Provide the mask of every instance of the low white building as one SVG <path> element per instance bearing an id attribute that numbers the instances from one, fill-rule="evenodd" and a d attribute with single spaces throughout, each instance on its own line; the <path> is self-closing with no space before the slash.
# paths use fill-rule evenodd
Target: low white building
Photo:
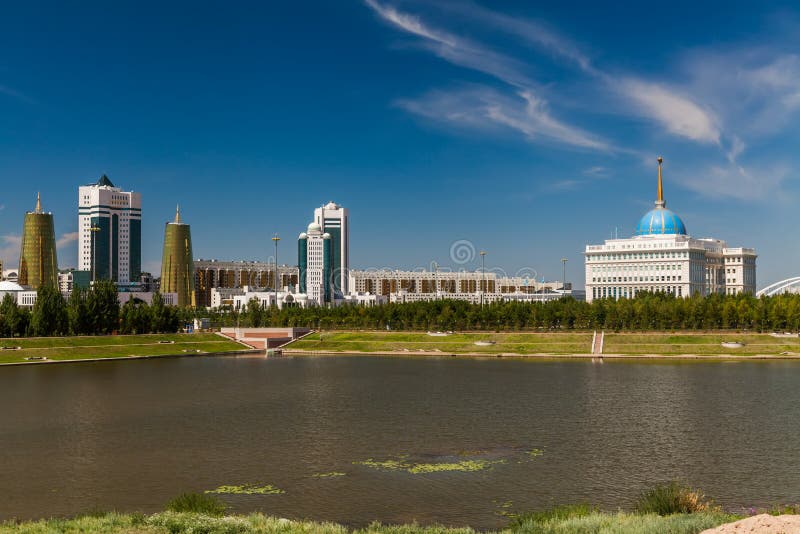
<path id="1" fill-rule="evenodd" d="M 726 241 L 709 238 L 691 238 L 681 218 L 666 208 L 663 193 L 661 164 L 663 159 L 658 158 L 658 194 L 654 209 L 645 214 L 638 223 L 634 237 L 607 240 L 602 244 L 585 246 L 586 301 L 601 298 L 632 298 L 642 291 L 669 293 L 679 297 L 688 297 L 694 295 L 756 293 L 756 252 L 753 248 L 728 247 Z"/>
<path id="2" fill-rule="evenodd" d="M 255 299 L 264 308 L 268 308 L 276 305 L 276 297 L 277 295 L 277 305 L 280 310 L 286 307 L 299 307 L 304 308 L 310 305 L 317 304 L 311 300 L 308 295 L 304 294 L 294 293 L 286 290 L 278 291 L 276 295 L 275 291 L 263 289 L 259 290 L 254 290 L 248 287 L 243 287 L 241 294 L 233 295 L 231 299 L 231 303 L 233 311 L 245 311 L 249 302 Z"/>
<path id="3" fill-rule="evenodd" d="M 6 295 L 10 295 L 14 300 L 18 306 L 23 307 L 32 308 L 36 301 L 37 297 L 37 291 L 29 288 L 26 288 L 16 283 L 9 280 L 0 282 L 0 302 L 4 299 Z"/>

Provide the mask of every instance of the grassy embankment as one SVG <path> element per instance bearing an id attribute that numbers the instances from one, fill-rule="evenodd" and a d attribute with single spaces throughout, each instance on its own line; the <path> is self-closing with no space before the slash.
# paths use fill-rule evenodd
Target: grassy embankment
<path id="1" fill-rule="evenodd" d="M 121 533 L 239 533 L 254 532 L 258 533 L 387 534 L 470 534 L 476 532 L 469 527 L 455 528 L 441 526 L 397 525 L 383 525 L 375 523 L 365 528 L 352 529 L 338 524 L 273 518 L 259 513 L 247 515 L 225 515 L 227 507 L 224 503 L 207 492 L 203 494 L 191 493 L 180 495 L 167 504 L 167 511 L 150 515 L 141 514 L 95 513 L 68 519 L 51 519 L 35 521 L 0 523 L 0 533 L 48 533 L 52 532 Z M 694 534 L 706 529 L 741 519 L 743 516 L 727 513 L 715 506 L 701 492 L 675 482 L 656 486 L 642 494 L 636 502 L 632 512 L 603 512 L 588 505 L 574 505 L 560 506 L 541 511 L 522 514 L 505 514 L 510 520 L 508 526 L 496 532 L 512 534 L 520 533 L 602 533 L 651 534 L 667 532 L 678 534 Z M 798 513 L 797 507 L 776 507 L 768 513 L 775 515 Z"/>
<path id="2" fill-rule="evenodd" d="M 197 354 L 234 351 L 245 349 L 243 345 L 214 334 L 155 334 L 149 335 L 60 337 L 44 338 L 0 338 L 0 347 L 22 347 L 18 350 L 0 349 L 0 364 L 17 363 L 26 362 L 25 358 L 36 357 L 45 357 L 49 361 L 90 359 L 99 358 L 115 358 L 137 356 L 155 356 L 187 354 Z"/>
<path id="3" fill-rule="evenodd" d="M 442 337 L 432 336 L 422 332 L 324 332 L 312 334 L 285 347 L 289 352 L 293 350 L 330 353 L 357 353 L 412 354 L 427 353 L 431 354 L 542 355 L 562 356 L 567 355 L 588 355 L 591 351 L 592 334 L 571 332 L 561 333 L 457 333 Z M 685 355 L 708 356 L 753 356 L 762 355 L 778 357 L 800 356 L 800 337 L 776 337 L 766 334 L 743 334 L 731 332 L 727 333 L 647 333 L 623 334 L 607 333 L 604 342 L 604 355 L 624 355 L 629 356 L 652 355 L 674 356 Z M 737 341 L 745 344 L 743 348 L 726 348 L 721 346 L 722 341 Z M 474 345 L 476 341 L 495 341 L 494 345 L 484 346 Z"/>
<path id="4" fill-rule="evenodd" d="M 450 528 L 439 526 L 398 525 L 390 526 L 375 524 L 363 529 L 353 529 L 337 524 L 281 519 L 258 514 L 216 517 L 193 513 L 164 512 L 151 515 L 110 513 L 86 516 L 70 519 L 53 519 L 19 523 L 7 522 L 0 525 L 0 534 L 91 533 L 176 533 L 181 532 L 225 534 L 229 533 L 312 534 L 472 534 L 477 532 L 470 528 Z M 593 533 L 658 534 L 666 532 L 677 534 L 691 534 L 738 519 L 740 517 L 717 512 L 669 515 L 592 512 L 585 515 L 536 519 L 527 520 L 498 532 L 511 533 Z"/>

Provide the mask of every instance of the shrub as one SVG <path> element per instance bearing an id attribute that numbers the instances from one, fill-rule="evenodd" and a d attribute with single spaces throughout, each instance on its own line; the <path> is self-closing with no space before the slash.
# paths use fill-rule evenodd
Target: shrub
<path id="1" fill-rule="evenodd" d="M 634 508 L 635 512 L 639 514 L 648 514 L 652 513 L 664 516 L 679 513 L 691 513 L 712 511 L 712 504 L 700 491 L 692 489 L 675 481 L 666 484 L 658 485 L 642 494 L 638 499 Z"/>
<path id="2" fill-rule="evenodd" d="M 533 527 L 541 526 L 549 522 L 555 522 L 587 516 L 597 511 L 597 509 L 586 504 L 577 504 L 575 505 L 562 505 L 553 507 L 545 510 L 512 515 L 513 519 L 511 525 L 512 528 L 521 527 L 525 526 L 527 531 Z"/>
<path id="3" fill-rule="evenodd" d="M 196 493 L 184 493 L 168 502 L 166 508 L 167 510 L 175 512 L 186 512 L 202 514 L 210 516 L 220 516 L 224 514 L 226 507 L 220 500 L 209 495 Z"/>

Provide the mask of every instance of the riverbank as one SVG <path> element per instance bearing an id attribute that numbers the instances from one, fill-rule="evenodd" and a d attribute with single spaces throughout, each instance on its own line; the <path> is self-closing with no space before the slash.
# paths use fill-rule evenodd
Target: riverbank
<path id="1" fill-rule="evenodd" d="M 592 354 L 593 333 L 586 332 L 548 333 L 434 333 L 414 332 L 337 332 L 313 333 L 283 347 L 284 354 L 303 355 L 383 355 L 536 358 L 596 358 L 599 354 Z M 692 333 L 655 332 L 651 333 L 607 333 L 604 338 L 602 358 L 683 359 L 800 359 L 800 336 L 780 337 L 767 334 L 747 334 L 734 332 Z M 737 348 L 731 348 L 730 342 L 737 342 Z"/>
<path id="2" fill-rule="evenodd" d="M 17 365 L 80 362 L 116 359 L 138 359 L 160 357 L 171 357 L 201 355 L 215 355 L 260 352 L 228 338 L 214 334 L 200 333 L 196 334 L 165 334 L 55 337 L 41 338 L 0 338 L 0 365 Z"/>
<path id="3" fill-rule="evenodd" d="M 161 512 L 152 515 L 111 513 L 90 515 L 69 519 L 51 519 L 16 523 L 8 522 L 0 524 L 0 534 L 79 533 L 151 533 L 155 534 L 184 532 L 205 533 L 237 533 L 328 534 L 473 534 L 479 532 L 469 527 L 453 528 L 441 526 L 420 526 L 415 524 L 397 525 L 381 525 L 376 523 L 364 528 L 350 528 L 336 523 L 289 520 L 257 514 L 243 515 L 232 515 L 217 517 L 194 513 Z M 612 532 L 622 534 L 659 534 L 664 532 L 692 534 L 737 520 L 739 516 L 714 512 L 661 516 L 653 514 L 642 515 L 620 512 L 615 513 L 593 512 L 585 515 L 531 519 L 494 532 L 503 533 L 587 533 Z"/>

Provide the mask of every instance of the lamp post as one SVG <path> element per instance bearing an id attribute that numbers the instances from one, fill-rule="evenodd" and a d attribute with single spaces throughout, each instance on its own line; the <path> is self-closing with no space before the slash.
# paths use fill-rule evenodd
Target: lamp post
<path id="1" fill-rule="evenodd" d="M 272 237 L 275 248 L 275 301 L 276 309 L 278 306 L 278 288 L 279 282 L 278 259 L 278 242 L 281 240 L 277 233 Z"/>
<path id="2" fill-rule="evenodd" d="M 434 282 L 435 300 L 438 300 L 439 296 L 439 292 L 438 271 L 439 267 L 438 263 L 434 261 L 432 265 L 433 265 L 434 269 Z"/>
<path id="3" fill-rule="evenodd" d="M 566 291 L 565 282 L 565 274 L 566 264 L 568 260 L 567 258 L 561 258 L 562 266 L 562 292 Z"/>
<path id="4" fill-rule="evenodd" d="M 484 295 L 486 283 L 485 270 L 485 259 L 486 251 L 482 250 L 481 249 L 480 253 L 482 264 L 482 275 L 481 298 L 481 307 L 483 307 L 484 299 Z"/>
<path id="5" fill-rule="evenodd" d="M 92 234 L 92 248 L 91 252 L 92 262 L 92 272 L 91 281 L 93 285 L 96 279 L 96 233 L 100 231 L 100 227 L 93 224 L 89 229 Z"/>

